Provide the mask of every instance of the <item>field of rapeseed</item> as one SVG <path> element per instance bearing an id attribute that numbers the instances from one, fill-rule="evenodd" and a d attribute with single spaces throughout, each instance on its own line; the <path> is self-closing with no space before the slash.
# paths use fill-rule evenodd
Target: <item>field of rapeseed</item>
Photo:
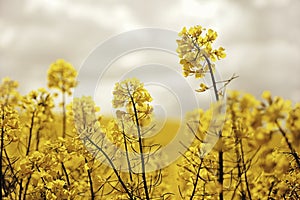
<path id="1" fill-rule="evenodd" d="M 0 161 L 0 199 L 165 199 L 300 199 L 300 160 L 299 156 L 300 128 L 300 105 L 265 91 L 259 99 L 250 94 L 237 91 L 229 91 L 225 97 L 224 90 L 218 90 L 216 86 L 220 80 L 214 80 L 215 61 L 225 58 L 225 50 L 222 46 L 215 50 L 212 45 L 218 34 L 211 29 L 207 30 L 198 25 L 189 29 L 183 28 L 179 35 L 177 52 L 183 69 L 183 75 L 193 77 L 201 82 L 201 78 L 207 75 L 212 78 L 212 86 L 199 82 L 200 88 L 194 92 L 214 91 L 216 102 L 226 99 L 226 105 L 219 103 L 212 104 L 209 110 L 198 109 L 186 114 L 184 126 L 187 137 L 194 138 L 190 146 L 185 146 L 181 157 L 167 167 L 160 168 L 160 163 L 165 158 L 152 159 L 152 155 L 160 154 L 159 150 L 171 141 L 179 126 L 179 122 L 169 119 L 156 137 L 145 137 L 155 131 L 155 124 L 159 122 L 153 115 L 152 97 L 142 82 L 135 78 L 127 79 L 116 83 L 113 92 L 112 106 L 116 109 L 116 118 L 101 116 L 101 110 L 91 97 L 74 98 L 70 104 L 66 105 L 66 98 L 79 83 L 76 80 L 77 73 L 71 64 L 61 59 L 56 61 L 50 65 L 47 78 L 49 89 L 41 88 L 23 96 L 18 93 L 18 82 L 4 77 L 0 86 L 0 120 L 1 138 Z M 214 114 L 215 109 L 226 109 L 226 114 L 217 120 Z M 211 147 L 206 141 L 206 137 L 218 137 L 217 143 Z M 54 98 L 60 98 L 60 106 L 54 103 Z M 53 113 L 56 106 L 61 109 L 61 113 Z M 213 127 L 214 123 L 222 123 L 221 127 Z M 222 82 L 227 85 L 234 78 Z M 49 93 L 50 88 L 58 93 Z M 158 170 L 146 170 L 151 167 Z M 106 140 L 113 144 L 108 146 Z M 123 159 L 122 166 L 118 161 Z"/>

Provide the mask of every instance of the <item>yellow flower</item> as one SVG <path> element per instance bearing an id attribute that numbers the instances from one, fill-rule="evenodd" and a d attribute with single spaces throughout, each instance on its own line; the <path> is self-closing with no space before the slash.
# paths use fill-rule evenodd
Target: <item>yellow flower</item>
<path id="1" fill-rule="evenodd" d="M 269 105 L 270 104 L 272 103 L 271 92 L 270 91 L 264 91 L 262 94 L 262 98 L 268 101 Z"/>
<path id="2" fill-rule="evenodd" d="M 210 59 L 212 63 L 218 59 L 226 58 L 225 50 L 222 46 L 217 49 L 212 49 L 212 43 L 216 40 L 217 36 L 217 32 L 211 29 L 206 30 L 200 26 L 193 26 L 195 27 L 190 27 L 188 31 L 185 26 L 179 34 L 180 39 L 176 41 L 178 45 L 177 52 L 180 59 L 180 63 L 183 67 L 183 72 L 184 76 L 191 76 L 195 75 L 196 78 L 203 77 L 208 70 L 209 69 L 205 67 L 206 59 Z"/>
<path id="3" fill-rule="evenodd" d="M 17 90 L 18 86 L 18 82 L 14 81 L 7 77 L 2 79 L 2 83 L 0 85 L 0 104 L 7 105 L 13 107 L 17 106 L 18 101 L 20 97 L 20 95 Z"/>
<path id="4" fill-rule="evenodd" d="M 207 90 L 208 89 L 210 88 L 203 83 L 200 84 L 200 89 L 195 90 L 198 92 L 203 92 Z"/>
<path id="5" fill-rule="evenodd" d="M 0 107 L 0 128 L 5 134 L 3 135 L 3 139 L 9 143 L 18 141 L 17 133 L 19 133 L 20 129 L 20 125 L 19 116 L 18 112 L 13 108 L 9 106 L 5 106 L 1 104 Z"/>
<path id="6" fill-rule="evenodd" d="M 208 29 L 207 34 L 206 32 L 206 36 L 205 39 L 206 37 L 206 42 L 214 42 L 212 41 L 216 40 L 217 36 L 217 32 L 213 31 L 212 29 Z"/>
<path id="7" fill-rule="evenodd" d="M 133 120 L 136 114 L 138 117 L 141 126 L 145 126 L 149 124 L 151 120 L 151 116 L 153 109 L 150 103 L 152 100 L 152 98 L 148 91 L 144 88 L 144 84 L 139 81 L 138 79 L 135 78 L 131 79 L 127 79 L 119 83 L 116 83 L 115 86 L 113 93 L 114 97 L 112 103 L 115 108 L 125 108 L 126 112 L 126 113 L 130 115 Z M 117 113 L 118 117 L 123 116 L 125 111 L 121 112 L 122 111 L 117 111 Z"/>
<path id="8" fill-rule="evenodd" d="M 57 61 L 51 64 L 49 69 L 48 72 L 48 87 L 51 88 L 55 88 L 65 93 L 71 94 L 71 89 L 75 87 L 77 84 L 76 78 L 77 76 L 77 72 L 73 66 L 69 63 L 62 59 L 58 59 Z"/>

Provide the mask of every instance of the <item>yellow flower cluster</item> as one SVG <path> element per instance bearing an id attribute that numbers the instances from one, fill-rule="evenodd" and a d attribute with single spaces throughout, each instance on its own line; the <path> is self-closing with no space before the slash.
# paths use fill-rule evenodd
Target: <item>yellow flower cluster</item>
<path id="1" fill-rule="evenodd" d="M 96 106 L 94 102 L 91 97 L 86 97 L 84 96 L 80 98 L 74 98 L 73 101 L 67 107 L 68 112 L 67 113 L 69 117 L 70 123 L 74 123 L 77 133 L 82 134 L 86 134 L 90 135 L 93 133 L 97 132 L 97 129 L 101 128 L 99 122 L 101 118 L 97 118 L 96 115 L 100 110 L 100 108 Z"/>
<path id="2" fill-rule="evenodd" d="M 209 154 L 203 157 L 206 144 L 205 139 L 211 134 L 210 129 L 212 119 L 212 111 L 213 107 L 207 111 L 197 110 L 190 114 L 187 120 L 187 130 L 190 135 L 194 135 L 196 138 L 192 145 L 188 147 L 180 163 L 179 180 L 181 183 L 181 195 L 185 198 L 194 198 L 201 196 L 210 199 L 215 199 L 219 197 L 220 190 L 222 191 L 225 199 L 238 199 L 242 198 L 251 199 L 260 199 L 264 197 L 267 199 L 281 199 L 288 198 L 297 199 L 300 190 L 300 186 L 294 176 L 299 176 L 300 171 L 299 158 L 299 148 L 297 139 L 300 135 L 297 127 L 299 122 L 299 103 L 293 108 L 290 102 L 278 97 L 273 98 L 269 91 L 262 94 L 263 100 L 261 101 L 249 94 L 244 94 L 237 91 L 233 91 L 228 95 L 227 104 L 226 119 L 222 131 L 222 136 Z M 223 151 L 223 165 L 224 169 L 223 180 L 223 188 L 218 183 L 218 152 Z M 278 142 L 282 138 L 282 143 Z M 215 188 L 210 186 L 215 184 Z"/>
<path id="3" fill-rule="evenodd" d="M 275 122 L 281 119 L 283 119 L 287 116 L 291 109 L 291 101 L 289 100 L 284 100 L 283 98 L 279 97 L 272 98 L 272 97 L 269 91 L 265 91 L 262 95 L 263 99 L 264 99 L 267 101 L 262 103 L 263 107 L 265 107 L 266 105 L 265 112 L 265 116 L 267 121 L 276 123 Z"/>
<path id="4" fill-rule="evenodd" d="M 31 91 L 28 95 L 24 96 L 21 100 L 21 106 L 24 111 L 29 115 L 33 114 L 33 117 L 36 118 L 42 122 L 51 122 L 54 116 L 53 117 L 52 109 L 54 108 L 54 104 L 53 99 L 51 95 L 47 90 L 43 88 L 39 88 L 38 90 Z"/>
<path id="5" fill-rule="evenodd" d="M 20 128 L 19 116 L 17 111 L 11 107 L 9 106 L 5 106 L 1 105 L 0 108 L 0 126 L 2 134 L 3 140 L 9 144 L 9 143 L 18 141 L 19 138 L 17 134 L 19 132 Z"/>
<path id="6" fill-rule="evenodd" d="M 216 115 L 223 105 L 219 101 L 206 110 L 198 109 L 188 114 L 183 124 L 186 128 L 185 137 L 194 139 L 191 144 L 177 161 L 166 168 L 151 172 L 146 172 L 147 167 L 159 166 L 166 155 L 160 154 L 158 150 L 163 146 L 158 139 L 145 137 L 156 123 L 153 117 L 152 96 L 138 79 L 127 79 L 116 84 L 113 93 L 114 97 L 112 103 L 116 111 L 116 117 L 105 118 L 98 114 L 99 109 L 91 97 L 74 98 L 72 102 L 62 114 L 54 114 L 53 96 L 43 87 L 22 97 L 17 91 L 18 83 L 5 77 L 0 85 L 0 164 L 1 170 L 0 199 L 180 199 L 300 199 L 300 160 L 299 156 L 300 126 L 300 103 L 294 105 L 288 100 L 274 96 L 267 91 L 262 94 L 262 101 L 250 94 L 233 91 L 227 95 L 226 116 Z M 187 31 L 185 28 L 180 34 L 182 38 L 179 51 L 184 64 L 192 63 L 188 60 L 192 55 L 205 62 L 223 57 L 222 50 L 217 52 L 211 49 L 211 44 L 217 37 L 216 32 L 196 26 Z M 57 88 L 63 93 L 69 93 L 77 85 L 75 78 L 77 73 L 72 66 L 61 59 L 49 67 L 49 86 Z M 207 63 L 198 67 L 190 67 L 186 75 L 196 74 L 196 70 L 209 71 Z M 209 144 L 210 139 L 220 137 L 216 145 Z M 199 92 L 212 88 L 201 84 Z M 172 135 L 173 127 L 163 133 Z M 65 124 L 64 135 L 60 130 L 62 123 Z M 196 77 L 201 77 L 203 73 L 199 73 Z M 153 161 L 151 155 L 156 155 Z"/>
<path id="7" fill-rule="evenodd" d="M 222 46 L 217 49 L 212 49 L 212 43 L 216 40 L 217 36 L 217 32 L 211 29 L 206 30 L 206 29 L 200 26 L 193 26 L 187 30 L 185 26 L 179 34 L 180 39 L 176 41 L 178 45 L 177 52 L 180 59 L 180 63 L 183 67 L 183 74 L 185 77 L 190 76 L 195 76 L 195 78 L 202 78 L 209 70 L 209 63 L 214 67 L 213 63 L 218 59 L 226 58 L 225 50 Z"/>
<path id="8" fill-rule="evenodd" d="M 38 151 L 34 151 L 20 160 L 18 170 L 20 179 L 24 180 L 24 185 L 29 184 L 27 191 L 27 199 L 41 199 L 45 198 L 50 199 L 61 199 L 78 198 L 79 194 L 84 194 L 87 192 L 88 184 L 85 180 L 87 177 L 87 171 L 85 167 L 84 157 L 85 158 L 92 162 L 89 157 L 81 141 L 77 137 L 68 139 L 61 138 L 48 140 L 44 142 L 43 148 Z M 95 167 L 98 163 L 93 163 Z M 99 184 L 96 182 L 95 186 Z"/>
<path id="9" fill-rule="evenodd" d="M 66 136 L 67 123 L 66 114 L 66 110 L 65 106 L 66 102 L 65 96 L 66 94 L 71 95 L 72 93 L 72 89 L 76 87 L 78 83 L 76 79 L 77 75 L 77 72 L 71 64 L 62 59 L 58 59 L 57 61 L 51 64 L 49 69 L 48 72 L 48 87 L 58 89 L 61 93 L 62 97 L 62 101 L 60 105 L 62 108 L 62 137 Z M 53 95 L 58 96 L 57 92 Z"/>
<path id="10" fill-rule="evenodd" d="M 77 84 L 76 78 L 77 76 L 77 72 L 73 66 L 69 63 L 62 59 L 58 59 L 57 61 L 51 64 L 49 69 L 48 72 L 48 87 L 57 89 L 65 93 L 71 94 L 71 89 L 75 87 Z"/>
<path id="11" fill-rule="evenodd" d="M 17 90 L 18 86 L 18 84 L 17 82 L 12 80 L 9 78 L 3 78 L 0 87 L 0 104 L 5 105 L 15 106 L 17 103 L 18 99 L 20 96 Z"/>
<path id="12" fill-rule="evenodd" d="M 148 91 L 144 87 L 143 83 L 141 83 L 136 77 L 131 79 L 127 79 L 121 82 L 116 84 L 113 92 L 114 98 L 112 102 L 114 108 L 125 108 L 125 111 L 117 111 L 117 115 L 119 118 L 124 117 L 124 119 L 133 119 L 136 117 L 135 115 L 136 113 L 139 120 L 139 125 L 144 126 L 148 125 L 151 121 L 151 116 L 153 109 L 150 103 L 152 100 L 152 98 Z"/>
<path id="13" fill-rule="evenodd" d="M 20 105 L 23 112 L 24 117 L 23 124 L 23 132 L 28 134 L 23 134 L 22 137 L 25 140 L 27 140 L 27 145 L 25 149 L 27 156 L 32 149 L 33 151 L 32 140 L 36 140 L 34 149 L 37 150 L 39 149 L 41 135 L 43 131 L 47 131 L 44 129 L 49 129 L 50 124 L 54 118 L 52 111 L 54 104 L 53 99 L 50 93 L 44 88 L 40 88 L 40 89 L 32 91 L 28 94 L 20 98 Z"/>

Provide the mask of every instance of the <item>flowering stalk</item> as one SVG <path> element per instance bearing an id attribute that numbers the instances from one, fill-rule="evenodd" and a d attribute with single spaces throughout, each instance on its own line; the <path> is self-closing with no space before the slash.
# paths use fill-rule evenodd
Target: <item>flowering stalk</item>
<path id="1" fill-rule="evenodd" d="M 202 33 L 206 30 L 200 26 L 196 26 L 192 27 L 188 30 L 184 27 L 178 35 L 182 38 L 179 40 L 177 40 L 178 46 L 177 50 L 180 60 L 180 62 L 183 66 L 183 74 L 186 78 L 186 76 L 194 75 L 196 79 L 204 77 L 205 73 L 209 73 L 211 77 L 214 92 L 216 101 L 220 101 L 219 92 L 217 88 L 217 83 L 215 79 L 213 70 L 213 66 L 210 60 L 215 61 L 218 59 L 224 58 L 226 55 L 224 52 L 224 48 L 220 47 L 219 49 L 213 50 L 211 45 L 217 37 L 217 33 L 210 29 L 207 31 L 205 36 L 203 38 Z M 222 200 L 224 199 L 223 190 L 224 174 L 224 170 L 223 151 L 220 147 L 218 154 L 218 161 L 219 165 L 218 170 L 218 182 L 220 185 L 221 189 L 219 193 L 219 199 Z M 195 91 L 202 92 L 209 88 L 203 83 L 200 84 L 200 89 Z M 218 135 L 222 142 L 222 130 L 218 131 Z"/>
<path id="2" fill-rule="evenodd" d="M 218 181 L 222 188 L 223 188 L 224 176 L 223 156 L 223 152 L 222 148 L 221 148 L 218 153 L 219 165 L 218 177 Z M 219 94 L 217 89 L 215 77 L 214 76 L 212 67 L 210 61 L 206 55 L 204 53 L 203 56 L 205 59 L 208 65 L 209 71 L 212 81 L 214 92 L 216 100 L 217 101 L 219 101 Z M 223 194 L 223 189 L 221 189 L 221 192 L 219 194 L 219 199 L 222 200 L 224 199 Z M 222 140 L 222 130 L 220 130 L 218 134 L 221 140 Z"/>
<path id="3" fill-rule="evenodd" d="M 141 128 L 148 125 L 149 121 L 151 121 L 152 106 L 148 104 L 153 100 L 149 93 L 144 87 L 143 83 L 138 80 L 134 78 L 132 79 L 127 79 L 119 83 L 116 83 L 113 94 L 114 94 L 113 105 L 116 108 L 125 107 L 126 111 L 127 112 L 118 110 L 116 115 L 120 118 L 126 119 L 129 124 L 133 122 L 137 132 L 137 136 L 139 152 L 140 159 L 141 165 L 141 170 L 143 185 L 144 192 L 146 200 L 150 199 L 148 184 L 146 174 L 146 164 L 144 152 L 144 147 Z M 129 166 L 130 169 L 130 163 Z"/>
<path id="4" fill-rule="evenodd" d="M 62 121 L 62 137 L 65 138 L 66 134 L 66 110 L 65 106 L 66 100 L 66 94 L 71 95 L 72 93 L 71 89 L 75 87 L 76 87 L 77 83 L 76 79 L 77 75 L 77 72 L 73 66 L 69 63 L 62 59 L 58 59 L 57 61 L 51 64 L 49 69 L 48 72 L 48 87 L 57 89 L 61 92 L 62 96 L 62 100 L 61 104 L 62 108 L 62 116 L 63 114 Z"/>
<path id="5" fill-rule="evenodd" d="M 121 176 L 117 169 L 117 167 L 114 163 L 113 160 L 105 150 L 105 147 L 102 146 L 104 137 L 103 133 L 99 130 L 98 122 L 96 118 L 95 113 L 98 108 L 95 105 L 93 101 L 90 97 L 83 97 L 79 99 L 74 99 L 71 112 L 70 113 L 73 117 L 76 129 L 86 143 L 87 144 L 91 145 L 93 149 L 94 149 L 103 155 L 105 159 L 111 167 L 118 181 L 121 185 L 127 195 L 129 199 L 134 200 L 134 196 L 129 189 L 127 185 Z M 91 188 L 92 183 L 90 178 L 90 191 L 94 193 Z M 97 138 L 95 141 L 95 136 Z"/>
<path id="6" fill-rule="evenodd" d="M 2 170 L 3 168 L 3 159 L 4 161 L 3 151 L 6 155 L 6 158 L 8 162 L 11 172 L 15 178 L 15 174 L 12 165 L 8 156 L 5 148 L 6 144 L 6 140 L 9 139 L 9 144 L 15 138 L 14 133 L 18 128 L 18 116 L 14 108 L 18 103 L 19 98 L 19 94 L 17 90 L 18 86 L 17 82 L 12 80 L 9 78 L 3 78 L 0 87 L 0 124 L 1 130 L 0 137 L 0 200 L 3 197 L 2 190 L 6 191 L 5 190 L 5 178 Z"/>
<path id="7" fill-rule="evenodd" d="M 134 111 L 134 115 L 137 129 L 138 135 L 138 140 L 140 153 L 141 165 L 142 170 L 142 174 L 144 189 L 146 197 L 147 200 L 149 200 L 149 193 L 147 185 L 146 175 L 145 168 L 145 161 L 144 157 L 143 146 L 141 132 L 139 121 L 138 114 L 136 106 L 136 102 L 134 101 L 133 97 L 130 92 L 127 84 L 127 90 L 131 100 Z"/>
<path id="8" fill-rule="evenodd" d="M 224 169 L 223 152 L 222 148 L 220 148 L 218 154 L 218 161 L 219 165 L 218 174 L 218 181 L 222 189 L 221 190 L 219 194 L 219 199 L 222 200 L 224 199 L 223 191 L 224 173 Z M 218 90 L 216 84 L 217 84 L 214 76 L 212 67 L 210 61 L 206 55 L 204 53 L 203 56 L 205 59 L 208 65 L 210 75 L 212 80 L 214 92 L 216 100 L 217 101 L 219 101 L 219 95 Z M 221 129 L 218 133 L 219 136 L 221 141 L 222 141 L 222 131 Z"/>
<path id="9" fill-rule="evenodd" d="M 8 195 L 8 190 L 13 189 L 11 188 L 7 188 L 5 176 L 8 171 L 9 168 L 10 170 L 13 178 L 16 178 L 15 175 L 13 168 L 5 148 L 6 146 L 15 140 L 16 136 L 15 137 L 15 132 L 19 130 L 19 121 L 17 111 L 12 108 L 8 105 L 0 104 L 0 126 L 1 130 L 0 137 L 0 176 L 0 189 L 1 189 L 0 193 L 1 193 L 0 197 L 3 197 L 2 190 L 4 190 Z M 4 154 L 5 154 L 8 165 L 8 169 L 7 167 L 4 173 L 3 174 L 2 168 L 3 170 L 4 165 L 3 161 L 5 160 Z M 13 183 L 13 185 L 11 187 L 15 185 Z"/>
<path id="10" fill-rule="evenodd" d="M 111 159 L 105 151 L 97 144 L 88 137 L 85 137 L 86 140 L 101 152 L 102 156 L 103 154 L 104 156 L 112 168 L 114 172 L 115 175 L 117 176 L 118 180 L 128 196 L 129 196 L 130 200 L 134 200 L 135 199 L 133 195 L 131 193 L 127 187 L 125 183 L 116 169 L 116 167 Z"/>

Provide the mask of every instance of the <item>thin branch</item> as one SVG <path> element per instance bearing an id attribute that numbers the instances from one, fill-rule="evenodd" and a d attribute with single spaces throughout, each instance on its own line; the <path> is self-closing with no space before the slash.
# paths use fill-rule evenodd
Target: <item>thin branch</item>
<path id="1" fill-rule="evenodd" d="M 126 186 L 126 185 L 122 179 L 116 168 L 114 164 L 106 152 L 100 147 L 95 143 L 88 137 L 86 135 L 85 139 L 86 139 L 101 152 L 109 163 L 118 179 L 118 180 L 121 184 L 123 188 L 131 200 L 134 200 L 134 197 L 130 192 Z"/>
<path id="2" fill-rule="evenodd" d="M 294 148 L 293 148 L 291 143 L 289 141 L 286 133 L 282 128 L 277 120 L 275 122 L 280 132 L 284 138 L 286 143 L 287 143 L 289 149 L 297 164 L 299 169 L 300 169 L 300 159 L 297 153 Z"/>

